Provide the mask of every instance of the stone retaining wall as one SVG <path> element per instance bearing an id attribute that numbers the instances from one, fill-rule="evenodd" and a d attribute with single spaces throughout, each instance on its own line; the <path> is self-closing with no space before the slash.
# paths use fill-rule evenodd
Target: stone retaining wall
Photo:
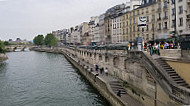
<path id="1" fill-rule="evenodd" d="M 177 58 L 181 57 L 181 49 L 161 49 L 160 52 L 160 56 L 169 57 L 173 57 Z"/>
<path id="2" fill-rule="evenodd" d="M 0 54 L 0 62 L 4 61 L 8 59 L 7 55 L 3 54 Z"/>
<path id="3" fill-rule="evenodd" d="M 93 86 L 98 89 L 98 90 L 102 95 L 103 96 L 114 106 L 127 106 L 129 105 L 116 96 L 114 92 L 112 91 L 110 86 L 103 80 L 99 77 L 98 78 L 97 76 L 95 80 L 95 74 L 94 73 L 90 73 L 76 62 L 76 61 L 71 58 L 71 57 L 64 53 L 65 56 L 68 60 L 69 61 L 77 68 L 79 69 L 79 70 L 82 74 L 83 75 L 84 75 Z"/>
<path id="4" fill-rule="evenodd" d="M 60 50 L 53 48 L 55 49 L 43 48 L 45 49 L 37 48 L 36 47 L 35 51 L 45 52 L 52 53 L 59 53 L 64 55 L 68 61 L 72 63 L 80 72 L 95 88 L 99 91 L 101 95 L 107 99 L 110 103 L 111 104 L 114 106 L 129 106 L 128 104 L 123 101 L 118 97 L 116 95 L 112 90 L 109 84 L 107 84 L 104 80 L 97 76 L 95 80 L 95 73 L 90 73 L 85 69 L 84 68 L 84 67 L 80 65 L 74 60 L 70 54 L 67 55 L 64 51 L 65 50 Z"/>
<path id="5" fill-rule="evenodd" d="M 190 59 L 190 50 L 182 50 L 182 57 Z"/>

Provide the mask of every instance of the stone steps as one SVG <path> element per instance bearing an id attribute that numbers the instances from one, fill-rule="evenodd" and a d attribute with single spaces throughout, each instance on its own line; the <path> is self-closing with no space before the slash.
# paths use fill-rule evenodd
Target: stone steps
<path id="1" fill-rule="evenodd" d="M 110 84 L 111 88 L 113 91 L 114 92 L 117 94 L 119 88 L 121 90 L 121 94 L 126 94 L 127 93 L 125 89 L 123 88 L 122 84 L 118 81 L 112 81 L 108 84 Z"/>
<path id="2" fill-rule="evenodd" d="M 185 88 L 190 88 L 190 86 L 178 75 L 174 69 L 171 69 L 173 68 L 169 66 L 163 59 L 159 58 L 158 58 L 156 59 L 155 59 L 160 66 L 165 70 L 165 73 L 166 71 L 168 75 L 172 78 L 174 82 L 180 86 L 187 87 Z"/>

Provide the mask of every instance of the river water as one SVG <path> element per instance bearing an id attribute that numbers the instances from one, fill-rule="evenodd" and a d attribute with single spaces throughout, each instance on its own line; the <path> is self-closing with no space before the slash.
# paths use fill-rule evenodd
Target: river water
<path id="1" fill-rule="evenodd" d="M 0 106 L 109 106 L 109 103 L 100 95 L 96 89 L 92 87 L 88 81 L 82 76 L 80 74 L 64 57 L 63 55 L 38 52 L 30 51 L 32 52 L 16 52 L 7 54 L 9 58 L 8 60 L 0 64 Z"/>

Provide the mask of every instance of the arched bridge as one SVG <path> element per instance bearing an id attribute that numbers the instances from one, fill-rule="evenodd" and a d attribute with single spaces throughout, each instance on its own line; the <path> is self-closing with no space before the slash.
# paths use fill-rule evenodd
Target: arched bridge
<path id="1" fill-rule="evenodd" d="M 17 49 L 21 51 L 25 51 L 26 48 L 30 49 L 32 46 L 28 45 L 11 45 L 9 46 L 5 46 L 5 47 L 8 53 L 9 52 L 15 52 Z"/>

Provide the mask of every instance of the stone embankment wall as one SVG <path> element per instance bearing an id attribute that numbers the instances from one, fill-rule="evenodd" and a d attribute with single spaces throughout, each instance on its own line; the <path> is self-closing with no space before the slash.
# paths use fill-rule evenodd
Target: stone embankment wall
<path id="1" fill-rule="evenodd" d="M 182 50 L 182 57 L 190 59 L 190 50 Z"/>
<path id="2" fill-rule="evenodd" d="M 0 62 L 4 61 L 8 59 L 7 55 L 3 54 L 0 54 Z"/>
<path id="3" fill-rule="evenodd" d="M 66 54 L 65 49 L 51 48 L 53 49 L 48 48 L 38 49 L 40 48 L 36 48 L 32 50 L 43 52 L 54 53 L 59 53 L 64 55 L 68 61 L 72 63 L 80 72 L 83 76 L 85 76 L 88 80 L 101 94 L 103 96 L 114 106 L 131 106 L 129 105 L 123 101 L 117 96 L 116 95 L 111 89 L 110 85 L 104 81 L 104 80 L 97 76 L 95 79 L 95 73 L 89 73 L 88 70 L 86 70 L 83 66 L 83 65 L 78 64 L 77 60 L 74 59 L 71 54 L 67 52 Z"/>
<path id="4" fill-rule="evenodd" d="M 133 51 L 129 52 L 120 50 L 90 50 L 86 49 L 62 48 L 56 48 L 49 50 L 48 48 L 42 49 L 39 48 L 38 51 L 57 52 L 58 54 L 60 50 L 65 53 L 72 57 L 72 56 L 77 58 L 91 65 L 96 64 L 100 67 L 108 68 L 109 72 L 109 74 L 121 80 L 127 84 L 126 87 L 127 93 L 139 101 L 143 104 L 147 106 L 151 106 L 155 105 L 160 106 L 175 106 L 179 104 L 177 103 L 171 99 L 160 85 L 161 84 L 157 83 L 150 73 L 147 70 L 143 62 L 143 57 L 142 52 L 137 51 Z M 113 100 L 108 97 L 104 95 L 108 95 L 113 98 L 111 93 L 110 93 L 108 85 L 106 86 L 101 80 L 101 84 L 96 87 L 98 90 L 98 86 L 100 86 L 100 89 L 104 89 L 106 91 L 99 91 L 102 92 L 108 92 L 109 90 L 109 93 L 103 94 L 107 99 L 112 101 Z M 81 70 L 82 67 L 78 66 L 77 66 L 77 62 L 76 66 Z M 89 81 L 93 80 L 91 75 Z M 118 103 L 119 103 L 116 98 L 113 99 Z M 148 66 L 153 68 L 151 69 L 155 69 L 155 67 L 151 66 Z M 85 74 L 87 72 L 83 71 L 81 71 Z M 115 105 L 113 106 L 117 106 L 119 105 Z"/>
<path id="5" fill-rule="evenodd" d="M 161 49 L 160 52 L 160 56 L 167 57 L 171 57 L 180 58 L 181 56 L 181 49 Z"/>

